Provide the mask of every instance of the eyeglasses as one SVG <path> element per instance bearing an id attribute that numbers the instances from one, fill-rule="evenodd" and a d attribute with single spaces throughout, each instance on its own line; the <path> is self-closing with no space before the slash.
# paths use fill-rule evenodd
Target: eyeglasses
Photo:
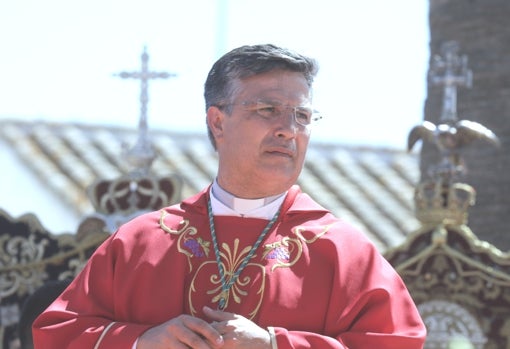
<path id="1" fill-rule="evenodd" d="M 280 102 L 276 101 L 256 100 L 258 101 L 246 101 L 238 103 L 232 103 L 219 106 L 222 107 L 237 105 L 241 105 L 249 111 L 253 112 L 264 119 L 272 121 L 281 118 L 285 113 L 288 110 L 292 111 L 292 114 L 297 124 L 307 127 L 317 123 L 322 117 L 317 111 L 307 106 L 294 106 L 286 105 Z"/>

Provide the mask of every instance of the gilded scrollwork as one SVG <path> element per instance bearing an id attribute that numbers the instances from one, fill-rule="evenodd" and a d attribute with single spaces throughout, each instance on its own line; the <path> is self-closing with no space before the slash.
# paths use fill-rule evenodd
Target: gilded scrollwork
<path id="1" fill-rule="evenodd" d="M 405 282 L 426 321 L 430 343 L 424 348 L 440 348 L 445 347 L 433 341 L 441 336 L 448 336 L 452 340 L 460 340 L 455 336 L 460 330 L 465 341 L 467 337 L 473 348 L 491 349 L 508 347 L 510 343 L 510 333 L 507 319 L 510 312 L 510 255 L 485 242 L 478 240 L 466 225 L 457 226 L 441 225 L 439 226 L 426 226 L 414 233 L 405 244 L 387 252 L 385 256 L 395 267 Z M 445 332 L 444 323 L 451 323 L 450 332 Z M 429 246 L 424 246 L 425 240 L 429 240 Z M 443 332 L 433 332 L 441 327 Z"/>
<path id="2" fill-rule="evenodd" d="M 104 241 L 108 234 L 103 232 L 98 233 L 90 232 L 86 234 L 66 234 L 54 235 L 45 230 L 35 216 L 28 214 L 16 219 L 13 218 L 0 209 L 0 348 L 13 340 L 16 336 L 15 328 L 24 302 L 33 292 L 48 281 L 72 278 L 80 272 L 90 255 L 100 243 Z"/>
<path id="3" fill-rule="evenodd" d="M 45 276 L 37 266 L 37 263 L 43 259 L 44 252 L 47 245 L 47 240 L 36 241 L 35 235 L 32 234 L 27 237 L 21 236 L 10 236 L 6 234 L 1 237 L 0 242 L 1 261 L 0 266 L 0 299 L 15 295 L 23 296 L 41 285 Z"/>

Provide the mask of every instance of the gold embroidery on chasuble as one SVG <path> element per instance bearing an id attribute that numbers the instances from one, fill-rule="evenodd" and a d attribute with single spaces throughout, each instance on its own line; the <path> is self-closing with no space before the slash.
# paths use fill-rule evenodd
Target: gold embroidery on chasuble
<path id="1" fill-rule="evenodd" d="M 206 274 L 212 287 L 207 293 L 211 298 L 212 303 L 218 304 L 222 297 L 226 300 L 225 308 L 228 309 L 229 304 L 241 305 L 245 297 L 250 297 L 249 308 L 247 311 L 247 318 L 253 319 L 257 313 L 262 302 L 266 280 L 266 270 L 262 260 L 260 260 L 260 254 L 255 254 L 241 274 L 235 281 L 228 291 L 222 293 L 222 284 L 218 267 L 214 261 L 204 262 L 200 266 L 192 281 L 189 298 L 193 313 L 195 314 L 196 310 L 191 302 L 193 298 L 193 293 L 197 291 L 196 283 L 204 284 L 200 281 Z M 239 239 L 235 239 L 232 247 L 226 243 L 222 243 L 220 248 L 221 266 L 223 268 L 227 284 L 231 281 L 234 274 L 248 254 L 252 246 L 247 246 L 241 249 L 239 246 Z"/>
<path id="2" fill-rule="evenodd" d="M 266 286 L 266 273 L 274 271 L 278 268 L 288 268 L 297 263 L 303 254 L 303 246 L 312 244 L 328 232 L 331 225 L 316 227 L 297 226 L 291 229 L 291 236 L 283 236 L 280 240 L 264 245 L 262 251 L 256 252 L 241 274 L 229 290 L 222 294 L 222 284 L 218 266 L 211 252 L 211 242 L 199 236 L 196 227 L 191 226 L 188 220 L 180 221 L 178 229 L 173 229 L 167 226 L 164 221 L 168 213 L 161 211 L 160 226 L 165 232 L 178 237 L 176 249 L 187 257 L 191 279 L 188 291 L 188 302 L 191 314 L 196 316 L 204 305 L 195 299 L 204 299 L 204 293 L 210 297 L 210 302 L 217 305 L 222 296 L 226 301 L 226 310 L 230 305 L 249 305 L 247 318 L 252 319 L 256 316 L 261 306 Z M 251 249 L 252 245 L 240 247 L 240 240 L 236 238 L 231 245 L 224 243 L 219 246 L 221 265 L 224 271 L 226 282 L 230 281 L 238 268 Z M 249 303 L 242 300 L 249 297 Z"/>
<path id="3" fill-rule="evenodd" d="M 311 227 L 298 226 L 291 229 L 292 232 L 295 237 L 284 236 L 278 241 L 264 245 L 263 259 L 266 259 L 275 261 L 271 268 L 271 272 L 278 268 L 287 268 L 292 266 L 301 258 L 303 251 L 303 244 L 311 244 L 315 242 L 328 232 L 331 226 L 331 225 L 317 227 L 319 228 L 317 233 L 312 232 L 313 235 L 309 240 L 302 234 L 306 231 L 312 231 Z"/>
<path id="4" fill-rule="evenodd" d="M 159 223 L 162 230 L 171 235 L 178 236 L 177 248 L 179 252 L 184 254 L 187 258 L 189 267 L 191 273 L 192 269 L 191 257 L 209 257 L 211 241 L 206 241 L 200 237 L 194 237 L 199 233 L 195 227 L 191 226 L 189 220 L 184 220 L 179 223 L 180 228 L 175 230 L 167 226 L 164 221 L 168 213 L 162 209 Z"/>
<path id="5" fill-rule="evenodd" d="M 189 220 L 180 221 L 178 229 L 173 229 L 166 225 L 165 219 L 169 214 L 165 211 L 161 211 L 160 222 L 160 228 L 170 235 L 178 236 L 176 249 L 187 257 L 191 279 L 187 297 L 191 315 L 197 315 L 204 304 L 196 304 L 195 299 L 203 299 L 203 293 L 209 295 L 211 303 L 217 304 L 222 296 L 226 299 L 226 307 L 231 301 L 239 306 L 248 293 L 252 300 L 255 295 L 255 301 L 248 313 L 248 318 L 253 319 L 261 305 L 263 293 L 265 287 L 266 273 L 264 265 L 253 261 L 260 260 L 260 254 L 255 254 L 242 273 L 226 294 L 222 294 L 222 285 L 217 262 L 210 256 L 211 242 L 200 237 L 196 227 L 191 226 Z M 221 266 L 225 272 L 226 282 L 229 282 L 237 269 L 251 249 L 251 245 L 240 249 L 239 244 L 239 239 L 235 239 L 232 246 L 222 242 L 220 248 Z"/>

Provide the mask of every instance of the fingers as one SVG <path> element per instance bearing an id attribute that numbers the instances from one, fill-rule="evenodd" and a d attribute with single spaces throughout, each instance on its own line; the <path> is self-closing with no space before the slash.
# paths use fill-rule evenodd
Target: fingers
<path id="1" fill-rule="evenodd" d="M 185 327 L 191 330 L 193 334 L 197 334 L 199 341 L 208 341 L 214 348 L 219 347 L 223 344 L 223 338 L 221 334 L 215 327 L 200 319 L 192 317 L 188 317 L 183 320 Z M 185 343 L 194 348 L 193 344 L 197 342 L 196 337 L 187 337 L 194 342 L 190 343 Z"/>
<path id="2" fill-rule="evenodd" d="M 236 348 L 268 348 L 271 344 L 271 337 L 269 333 L 266 329 L 262 328 L 252 321 L 238 314 L 237 314 L 214 310 L 210 308 L 204 307 L 203 310 L 205 315 L 212 320 L 210 324 L 217 332 L 221 334 L 225 343 L 225 347 L 231 348 L 232 346 Z"/>
<path id="3" fill-rule="evenodd" d="M 215 329 L 215 331 L 219 333 L 221 336 L 225 335 L 227 331 L 226 324 L 227 323 L 223 322 L 214 321 L 210 323 L 210 326 Z"/>
<path id="4" fill-rule="evenodd" d="M 163 349 L 170 348 L 183 349 L 187 348 L 198 349 L 212 349 L 220 348 L 223 344 L 223 338 L 217 330 L 205 321 L 188 315 L 181 315 L 158 326 L 153 327 L 140 336 L 138 342 L 137 349 L 149 348 L 154 349 Z"/>

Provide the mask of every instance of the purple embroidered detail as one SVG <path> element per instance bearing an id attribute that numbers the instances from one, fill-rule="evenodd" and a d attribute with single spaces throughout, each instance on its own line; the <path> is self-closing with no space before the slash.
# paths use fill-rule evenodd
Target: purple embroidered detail
<path id="1" fill-rule="evenodd" d="M 290 258 L 290 254 L 286 247 L 279 246 L 274 248 L 268 253 L 266 258 L 269 260 L 270 259 L 274 259 L 282 261 L 288 261 Z"/>
<path id="2" fill-rule="evenodd" d="M 191 239 L 184 242 L 184 246 L 191 250 L 191 253 L 196 257 L 205 257 L 205 254 L 202 247 L 203 247 L 198 241 L 194 239 Z"/>

